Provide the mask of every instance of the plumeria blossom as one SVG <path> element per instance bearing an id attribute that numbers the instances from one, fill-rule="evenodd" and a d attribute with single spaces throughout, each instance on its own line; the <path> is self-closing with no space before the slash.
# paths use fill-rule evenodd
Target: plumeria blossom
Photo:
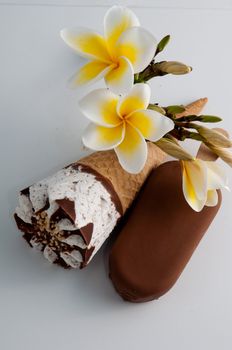
<path id="1" fill-rule="evenodd" d="M 98 33 L 88 29 L 82 28 L 62 29 L 61 36 L 65 42 L 79 54 L 89 60 L 74 76 L 71 80 L 72 87 L 75 87 L 87 83 L 97 81 L 104 77 L 107 85 L 113 92 L 122 94 L 128 92 L 132 87 L 134 80 L 134 74 L 139 72 L 146 68 L 154 56 L 157 43 L 154 37 L 147 31 L 141 27 L 136 16 L 130 9 L 119 6 L 114 6 L 107 11 L 104 20 L 104 36 Z"/>
<path id="2" fill-rule="evenodd" d="M 131 173 L 139 173 L 143 168 L 147 158 L 147 144 L 145 139 L 156 142 L 158 140 L 171 130 L 173 129 L 174 125 L 173 121 L 167 117 L 155 111 L 147 109 L 150 99 L 150 87 L 146 84 L 135 84 L 129 93 L 122 97 L 115 94 L 108 89 L 98 89 L 91 92 L 80 101 L 80 108 L 85 116 L 91 121 L 83 136 L 83 142 L 88 148 L 99 151 L 114 149 L 121 165 L 125 170 Z"/>
<path id="3" fill-rule="evenodd" d="M 215 161 L 205 161 L 198 159 L 190 160 L 181 161 L 183 174 L 183 191 L 185 198 L 192 209 L 198 212 L 202 210 L 204 206 L 215 206 L 218 202 L 218 198 L 217 189 L 221 189 L 224 188 L 228 189 L 227 184 L 227 178 L 222 170 Z"/>

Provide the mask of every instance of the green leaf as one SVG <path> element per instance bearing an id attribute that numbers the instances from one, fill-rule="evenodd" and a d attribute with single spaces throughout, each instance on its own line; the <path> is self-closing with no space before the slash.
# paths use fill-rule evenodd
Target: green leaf
<path id="1" fill-rule="evenodd" d="M 199 117 L 199 121 L 207 123 L 216 123 L 222 121 L 222 119 L 221 118 L 217 116 L 207 115 L 200 115 Z"/>
<path id="2" fill-rule="evenodd" d="M 197 121 L 199 120 L 199 116 L 195 115 L 187 115 L 189 116 L 184 116 L 180 118 L 178 118 L 178 122 L 186 122 Z"/>
<path id="3" fill-rule="evenodd" d="M 165 36 L 164 38 L 160 39 L 162 40 L 158 43 L 157 48 L 155 53 L 155 57 L 158 53 L 162 52 L 169 42 L 170 40 L 170 35 Z"/>
<path id="4" fill-rule="evenodd" d="M 166 107 L 167 112 L 170 114 L 175 114 L 173 115 L 181 113 L 185 111 L 185 108 L 183 106 L 177 105 L 174 105 Z"/>
<path id="5" fill-rule="evenodd" d="M 205 123 L 216 123 L 221 121 L 223 120 L 219 117 L 210 115 L 199 115 L 201 116 L 193 115 L 187 115 L 189 116 L 184 116 L 178 119 L 179 122 L 186 122 L 199 121 Z"/>
<path id="6" fill-rule="evenodd" d="M 161 107 L 155 104 L 149 104 L 148 109 L 154 110 L 155 111 L 164 115 L 166 115 L 166 114 L 165 110 Z"/>

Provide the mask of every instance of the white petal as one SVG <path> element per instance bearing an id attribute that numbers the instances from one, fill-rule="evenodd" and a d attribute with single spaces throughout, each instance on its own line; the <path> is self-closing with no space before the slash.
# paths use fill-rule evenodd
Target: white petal
<path id="1" fill-rule="evenodd" d="M 209 190 L 225 188 L 227 187 L 227 184 L 228 180 L 226 175 L 222 168 L 214 161 L 208 161 L 206 162 L 207 168 L 207 187 Z"/>
<path id="2" fill-rule="evenodd" d="M 185 165 L 186 173 L 191 183 L 198 198 L 201 199 L 206 200 L 207 192 L 207 170 L 205 162 L 199 159 L 194 159 L 196 160 L 188 161 L 184 161 Z"/>
<path id="3" fill-rule="evenodd" d="M 117 114 L 117 105 L 119 97 L 111 92 L 110 90 L 106 89 L 98 89 L 92 91 L 87 95 L 79 102 L 79 106 L 84 115 L 90 120 L 95 123 L 102 126 L 109 127 L 113 127 L 119 125 L 122 121 Z"/>
<path id="4" fill-rule="evenodd" d="M 128 119 L 129 122 L 141 132 L 145 139 L 147 139 L 154 142 L 157 141 L 174 128 L 174 124 L 172 120 L 169 118 L 155 111 L 149 110 L 139 110 L 137 111 L 132 113 Z"/>
<path id="5" fill-rule="evenodd" d="M 206 202 L 206 196 L 205 194 L 205 198 L 199 199 L 197 195 L 196 191 L 193 185 L 189 176 L 189 174 L 186 170 L 186 168 L 185 163 L 188 161 L 181 161 L 183 170 L 182 180 L 182 184 L 183 192 L 185 198 L 190 207 L 194 210 L 198 212 L 200 212 L 203 208 Z M 202 182 L 202 187 L 205 186 Z"/>
<path id="6" fill-rule="evenodd" d="M 92 31 L 92 30 L 84 28 L 72 28 L 68 29 L 64 28 L 60 33 L 61 37 L 65 42 L 68 45 L 73 49 L 80 55 L 86 58 L 95 59 L 105 62 L 111 62 L 111 58 L 108 52 L 106 42 L 104 37 L 99 34 Z"/>
<path id="7" fill-rule="evenodd" d="M 132 127 L 128 124 L 126 124 L 126 129 L 125 136 L 123 142 L 119 146 L 114 149 L 118 157 L 119 161 L 121 165 L 127 172 L 135 174 L 141 171 L 145 165 L 147 158 L 147 145 L 142 135 L 136 129 Z"/>
<path id="8" fill-rule="evenodd" d="M 119 6 L 112 6 L 107 12 L 104 18 L 104 26 L 105 36 L 109 50 L 110 52 L 114 52 L 115 48 L 115 45 L 117 41 L 123 32 L 127 29 L 134 26 L 139 26 L 139 22 L 138 19 L 134 13 L 129 9 L 125 7 Z"/>
<path id="9" fill-rule="evenodd" d="M 218 194 L 216 190 L 209 190 L 207 193 L 207 197 L 206 206 L 216 206 L 218 202 Z"/>
<path id="10" fill-rule="evenodd" d="M 94 125 L 96 124 L 91 123 L 86 129 L 82 138 L 82 140 L 85 146 L 91 149 L 99 151 L 112 149 L 116 147 L 123 141 L 125 133 L 125 129 L 123 124 L 122 124 L 117 127 L 111 128 L 107 128 L 100 126 Z"/>
<path id="11" fill-rule="evenodd" d="M 114 65 L 109 65 L 106 63 L 98 61 L 91 61 L 86 64 L 75 73 L 69 80 L 69 87 L 71 88 L 75 88 L 82 85 L 87 84 L 92 84 L 100 80 L 108 73 L 113 69 Z"/>
<path id="12" fill-rule="evenodd" d="M 117 46 L 117 56 L 124 56 L 128 58 L 132 64 L 134 68 L 134 72 L 136 73 L 140 72 L 147 67 L 153 58 L 156 50 L 157 42 L 153 35 L 144 29 L 140 27 L 133 27 L 126 30 L 121 36 L 118 41 Z"/>
<path id="13" fill-rule="evenodd" d="M 147 109 L 148 106 L 150 101 L 151 90 L 149 84 L 139 83 L 134 85 L 127 95 L 121 98 L 118 103 L 117 109 L 118 115 L 122 116 L 123 117 L 128 116 L 132 113 L 137 110 L 142 110 Z"/>
<path id="14" fill-rule="evenodd" d="M 110 71 L 105 77 L 105 81 L 107 85 L 114 93 L 119 94 L 125 94 L 132 88 L 134 80 L 134 75 L 133 68 L 129 60 L 125 57 L 119 57 L 117 66 Z"/>

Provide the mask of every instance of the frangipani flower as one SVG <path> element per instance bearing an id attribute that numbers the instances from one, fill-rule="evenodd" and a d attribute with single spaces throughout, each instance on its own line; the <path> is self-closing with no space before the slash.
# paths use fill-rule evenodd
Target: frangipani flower
<path id="1" fill-rule="evenodd" d="M 173 129 L 174 125 L 173 121 L 167 117 L 155 111 L 147 110 L 150 99 L 150 87 L 146 84 L 135 84 L 127 96 L 121 97 L 113 93 L 108 89 L 99 89 L 91 92 L 80 101 L 80 108 L 85 116 L 91 121 L 83 136 L 83 143 L 89 148 L 100 151 L 114 149 L 121 165 L 125 170 L 131 173 L 139 173 L 143 168 L 147 158 L 147 144 L 145 139 L 156 142 L 158 140 L 171 130 Z"/>
<path id="2" fill-rule="evenodd" d="M 76 73 L 72 79 L 72 87 L 99 80 L 104 77 L 107 85 L 113 92 L 122 94 L 127 92 L 132 88 L 134 80 L 134 74 L 139 72 L 146 68 L 154 56 L 157 43 L 154 37 L 147 31 L 140 27 L 139 21 L 135 15 L 130 9 L 119 6 L 114 6 L 107 11 L 104 20 L 104 36 L 90 30 L 82 28 L 64 29 L 61 32 L 61 36 L 66 43 L 80 55 L 90 60 Z"/>
<path id="3" fill-rule="evenodd" d="M 227 179 L 224 173 L 220 167 L 213 161 L 205 161 L 198 159 L 188 160 L 181 161 L 183 174 L 183 192 L 186 200 L 193 210 L 198 212 L 202 210 L 204 206 L 215 206 L 218 202 L 218 198 L 217 189 L 227 188 Z"/>

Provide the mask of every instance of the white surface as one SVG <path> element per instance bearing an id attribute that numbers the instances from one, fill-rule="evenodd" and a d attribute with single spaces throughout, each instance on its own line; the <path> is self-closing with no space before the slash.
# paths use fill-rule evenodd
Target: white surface
<path id="1" fill-rule="evenodd" d="M 0 220 L 1 224 L 0 243 L 0 327 L 1 331 L 0 346 L 1 350 L 80 349 L 131 349 L 228 350 L 232 349 L 232 276 L 231 272 L 232 260 L 231 249 L 232 245 L 231 194 L 224 193 L 223 207 L 175 287 L 165 296 L 158 301 L 136 305 L 123 302 L 115 292 L 107 276 L 107 259 L 103 259 L 106 249 L 96 256 L 88 268 L 81 271 L 66 271 L 50 265 L 28 248 L 18 232 L 12 219 L 12 214 L 16 205 L 17 191 L 27 185 L 48 175 L 81 156 L 85 152 L 81 149 L 80 136 L 86 122 L 78 111 L 77 102 L 89 89 L 69 91 L 64 83 L 82 62 L 67 48 L 59 37 L 59 30 L 65 26 L 82 25 L 100 29 L 105 7 L 19 6 L 0 6 L 0 42 L 1 46 L 0 63 L 0 159 L 1 169 L 0 194 Z M 209 102 L 206 112 L 221 115 L 224 119 L 224 126 L 232 133 L 231 102 L 231 74 L 232 51 L 231 44 L 232 12 L 224 10 L 198 9 L 162 9 L 136 8 L 141 22 L 159 38 L 168 33 L 172 34 L 172 41 L 163 57 L 180 60 L 194 66 L 194 71 L 189 76 L 160 78 L 152 82 L 154 99 L 164 104 L 188 102 L 197 97 L 209 96 Z M 212 6 L 221 7 L 228 2 L 212 1 Z M 197 7 L 199 2 L 191 1 L 191 7 Z M 165 5 L 173 6 L 170 0 Z M 232 177 L 228 167 L 231 185 Z M 183 5 L 183 1 L 175 3 Z"/>
<path id="2" fill-rule="evenodd" d="M 126 0 L 120 0 L 116 1 L 112 0 L 5 0 L 1 0 L 0 4 L 10 4 L 14 5 L 18 4 L 25 5 L 32 5 L 36 6 L 45 5 L 60 6 L 58 5 L 72 6 L 76 7 L 81 6 L 85 7 L 88 6 L 95 6 L 99 7 L 120 4 L 127 6 L 142 7 L 142 8 L 147 7 L 157 8 L 158 7 L 163 8 L 180 9 L 178 8 L 197 9 L 232 9 L 232 4 L 231 0 L 182 0 Z"/>

